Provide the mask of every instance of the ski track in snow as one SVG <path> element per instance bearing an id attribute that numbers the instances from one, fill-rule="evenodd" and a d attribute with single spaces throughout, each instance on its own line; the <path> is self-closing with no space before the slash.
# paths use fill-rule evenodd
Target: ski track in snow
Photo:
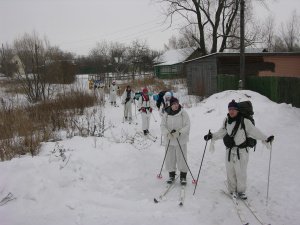
<path id="1" fill-rule="evenodd" d="M 65 155 L 69 158 L 69 162 L 62 168 L 64 164 L 60 158 L 50 155 L 56 143 L 44 143 L 40 155 L 35 157 L 25 156 L 0 163 L 0 200 L 10 192 L 14 195 L 15 199 L 0 207 L 0 225 L 97 225 L 101 224 L 150 225 L 181 225 L 185 224 L 194 225 L 231 225 L 240 223 L 231 201 L 219 192 L 224 189 L 225 171 L 225 151 L 222 141 L 216 142 L 214 155 L 207 149 L 198 183 L 196 194 L 192 195 L 194 188 L 190 174 L 186 188 L 184 206 L 179 208 L 178 203 L 181 185 L 177 184 L 161 203 L 155 205 L 152 200 L 163 190 L 168 173 L 163 170 L 163 180 L 155 178 L 159 172 L 164 155 L 164 147 L 160 145 L 160 118 L 158 112 L 153 111 L 158 123 L 151 118 L 150 132 L 158 137 L 157 142 L 148 142 L 146 148 L 138 149 L 129 143 L 124 143 L 124 134 L 132 135 L 141 130 L 140 114 L 136 118 L 133 104 L 133 115 L 138 125 L 122 123 L 123 107 L 112 107 L 107 104 L 105 108 L 106 119 L 112 121 L 115 126 L 105 132 L 105 137 L 75 137 L 58 142 L 66 149 Z M 188 144 L 188 163 L 196 178 L 205 144 L 203 137 L 210 129 L 214 132 L 220 127 L 225 116 L 228 102 L 233 99 L 240 100 L 250 99 L 253 104 L 257 126 L 268 135 L 275 134 L 275 141 L 273 145 L 269 199 L 269 204 L 266 208 L 266 198 L 269 152 L 260 142 L 255 153 L 251 149 L 248 170 L 248 195 L 251 202 L 259 212 L 263 220 L 273 225 L 278 224 L 298 225 L 300 221 L 299 211 L 300 211 L 299 175 L 300 166 L 298 162 L 299 157 L 300 109 L 284 104 L 276 104 L 265 97 L 250 91 L 226 91 L 214 95 L 186 110 L 190 116 L 191 124 L 190 140 Z M 258 224 L 245 206 L 241 205 L 246 216 L 252 224 Z M 187 99 L 181 92 L 176 95 L 182 102 Z M 115 137 L 111 138 L 112 133 Z"/>

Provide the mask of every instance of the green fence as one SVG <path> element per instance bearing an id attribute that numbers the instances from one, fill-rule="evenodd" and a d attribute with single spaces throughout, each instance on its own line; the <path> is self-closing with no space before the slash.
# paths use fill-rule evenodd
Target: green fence
<path id="1" fill-rule="evenodd" d="M 269 98 L 273 101 L 280 103 L 284 102 L 294 105 L 292 106 L 300 107 L 300 78 L 278 77 L 264 77 L 250 76 L 246 78 L 246 89 L 254 91 L 259 93 Z M 236 90 L 238 86 L 238 80 L 239 80 L 237 76 L 229 75 L 218 75 L 218 91 L 229 90 Z"/>
<path id="2" fill-rule="evenodd" d="M 218 74 L 217 79 L 218 84 L 217 82 L 218 91 L 231 90 L 237 90 L 238 88 L 238 82 L 239 80 L 237 76 L 233 75 L 219 75 Z"/>

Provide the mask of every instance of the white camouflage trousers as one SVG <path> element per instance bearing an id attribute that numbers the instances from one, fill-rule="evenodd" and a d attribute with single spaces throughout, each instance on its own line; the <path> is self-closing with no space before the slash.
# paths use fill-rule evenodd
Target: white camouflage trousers
<path id="1" fill-rule="evenodd" d="M 117 94 L 114 90 L 113 92 L 110 92 L 110 102 L 116 102 Z"/>
<path id="2" fill-rule="evenodd" d="M 168 172 L 176 171 L 177 169 L 177 167 L 180 172 L 188 172 L 188 169 L 182 154 L 183 151 L 183 153 L 185 158 L 187 161 L 187 144 L 181 144 L 181 146 L 182 152 L 181 151 L 179 145 L 169 145 L 169 148 L 166 144 L 165 151 L 169 150 L 168 151 L 166 157 L 165 163 L 165 167 Z"/>
<path id="3" fill-rule="evenodd" d="M 231 152 L 230 161 L 228 161 L 228 159 L 229 149 L 226 150 L 226 156 L 225 160 L 226 162 L 227 180 L 229 192 L 238 192 L 238 193 L 247 191 L 246 190 L 247 182 L 247 168 L 249 157 L 249 153 L 247 153 L 246 149 L 239 149 L 239 151 L 240 159 L 238 159 L 237 153 L 235 147 Z"/>
<path id="4" fill-rule="evenodd" d="M 151 113 L 149 112 L 145 113 L 143 112 L 141 113 L 142 121 L 142 130 L 149 130 L 150 122 Z"/>
<path id="5" fill-rule="evenodd" d="M 124 106 L 124 117 L 128 119 L 132 119 L 132 105 L 131 101 L 128 101 Z"/>

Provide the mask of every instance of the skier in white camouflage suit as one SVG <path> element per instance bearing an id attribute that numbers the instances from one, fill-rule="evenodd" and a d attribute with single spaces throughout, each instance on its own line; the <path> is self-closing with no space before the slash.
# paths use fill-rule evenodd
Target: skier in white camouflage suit
<path id="1" fill-rule="evenodd" d="M 269 145 L 269 142 L 273 142 L 274 136 L 270 136 L 268 137 L 264 134 L 256 127 L 252 123 L 249 119 L 240 117 L 242 116 L 239 113 L 239 105 L 233 99 L 228 105 L 228 112 L 227 116 L 223 122 L 222 126 L 217 132 L 213 133 L 209 133 L 203 137 L 207 141 L 211 139 L 213 140 L 212 144 L 213 146 L 215 140 L 224 138 L 224 143 L 226 146 L 226 160 L 227 184 L 229 191 L 232 195 L 236 195 L 243 200 L 247 199 L 246 191 L 247 175 L 247 168 L 249 157 L 248 144 L 245 137 L 250 137 L 255 139 L 262 140 L 264 144 Z M 242 127 L 241 119 L 244 119 L 244 123 L 245 131 Z"/>
<path id="2" fill-rule="evenodd" d="M 181 106 L 177 98 L 173 97 L 170 100 L 170 106 L 165 109 L 165 113 L 163 115 L 160 127 L 161 127 L 162 134 L 164 137 L 164 142 L 166 154 L 165 165 L 166 169 L 169 173 L 169 178 L 167 182 L 172 183 L 175 179 L 177 167 L 180 172 L 180 183 L 184 186 L 186 183 L 186 177 L 188 169 L 187 164 L 187 143 L 189 139 L 190 125 L 190 121 L 189 117 L 187 113 Z"/>
<path id="3" fill-rule="evenodd" d="M 149 134 L 150 119 L 151 117 L 152 110 L 153 104 L 151 99 L 148 93 L 148 89 L 145 87 L 142 92 L 141 96 L 139 98 L 138 103 L 138 107 L 141 114 L 142 120 L 142 127 L 144 134 L 145 135 Z"/>
<path id="4" fill-rule="evenodd" d="M 122 96 L 122 104 L 124 104 L 124 115 L 123 115 L 125 120 L 128 120 L 131 124 L 132 118 L 132 104 L 134 96 L 134 92 L 132 91 L 130 86 L 128 85 L 125 90 Z"/>
<path id="5" fill-rule="evenodd" d="M 114 80 L 113 80 L 111 85 L 109 85 L 110 95 L 110 101 L 111 105 L 117 106 L 116 105 L 117 92 L 119 89 L 120 88 L 116 85 L 116 81 Z"/>

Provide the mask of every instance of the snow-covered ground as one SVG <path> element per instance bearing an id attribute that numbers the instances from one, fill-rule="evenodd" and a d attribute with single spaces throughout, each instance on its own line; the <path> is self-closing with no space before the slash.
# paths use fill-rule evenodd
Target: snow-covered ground
<path id="1" fill-rule="evenodd" d="M 164 225 L 168 224 L 177 225 L 234 225 L 240 223 L 231 200 L 221 193 L 220 189 L 225 189 L 225 149 L 221 140 L 215 144 L 216 151 L 212 154 L 207 148 L 196 193 L 192 195 L 194 187 L 189 174 L 184 207 L 178 207 L 179 184 L 170 192 L 165 201 L 155 205 L 153 199 L 164 189 L 167 173 L 163 170 L 163 179 L 157 179 L 164 155 L 164 149 L 160 144 L 160 118 L 158 112 L 154 111 L 156 122 L 151 118 L 150 132 L 159 137 L 155 143 L 138 136 L 134 144 L 128 143 L 135 132 L 141 130 L 140 115 L 136 119 L 137 125 L 122 123 L 123 108 L 106 105 L 105 110 L 106 121 L 114 125 L 105 132 L 105 137 L 76 137 L 55 143 L 44 143 L 40 155 L 35 157 L 25 156 L 0 163 L 0 200 L 10 192 L 16 198 L 0 207 L 0 225 L 7 225 L 116 225 L 120 224 L 127 225 Z M 268 135 L 276 135 L 273 145 L 268 208 L 266 204 L 266 197 L 270 151 L 259 142 L 255 152 L 251 151 L 248 169 L 248 195 L 251 202 L 259 212 L 264 221 L 273 225 L 300 225 L 300 194 L 299 190 L 300 180 L 300 151 L 300 109 L 284 104 L 278 104 L 254 92 L 248 91 L 226 91 L 211 96 L 198 104 L 186 109 L 190 117 L 191 123 L 190 141 L 188 145 L 188 157 L 189 165 L 196 178 L 205 146 L 203 137 L 209 130 L 216 131 L 220 127 L 227 112 L 227 103 L 232 100 L 251 100 L 255 111 L 255 118 L 257 126 Z M 242 208 L 251 224 L 259 224 L 246 208 Z M 187 101 L 187 97 L 177 94 L 181 100 Z M 59 153 L 59 149 L 64 150 L 63 155 Z"/>

